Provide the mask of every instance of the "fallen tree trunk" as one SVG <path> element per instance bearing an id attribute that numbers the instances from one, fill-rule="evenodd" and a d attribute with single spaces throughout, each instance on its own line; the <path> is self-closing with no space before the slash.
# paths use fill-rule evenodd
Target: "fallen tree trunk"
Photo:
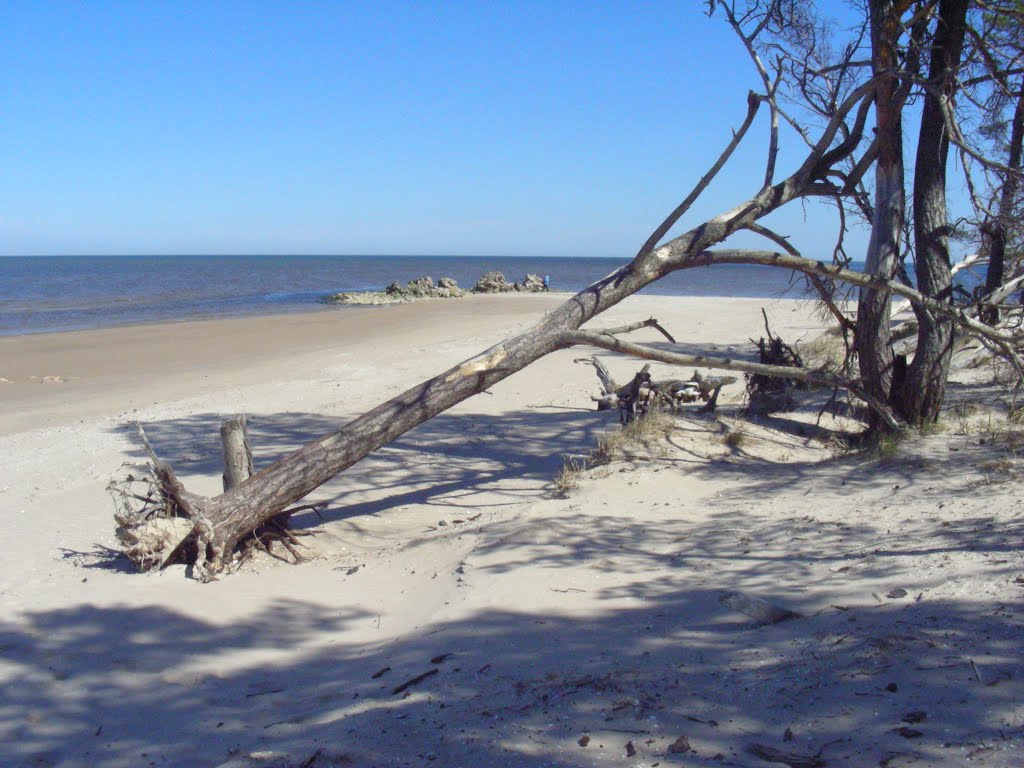
<path id="1" fill-rule="evenodd" d="M 865 400 L 891 429 L 899 426 L 886 405 L 855 382 L 826 372 L 767 366 L 727 359 L 678 354 L 626 342 L 606 332 L 577 330 L 587 321 L 670 271 L 720 263 L 765 264 L 894 292 L 949 315 L 967 330 L 979 332 L 993 344 L 1009 345 L 1021 336 L 988 327 L 952 306 L 934 301 L 899 283 L 789 255 L 762 251 L 690 251 L 705 240 L 697 231 L 670 242 L 644 259 L 632 262 L 574 296 L 527 331 L 505 341 L 382 404 L 339 429 L 312 442 L 217 497 L 209 498 L 190 492 L 179 482 L 171 466 L 151 454 L 156 475 L 167 498 L 175 505 L 177 515 L 192 520 L 197 541 L 197 573 L 208 580 L 224 569 L 238 542 L 284 511 L 287 507 L 374 450 L 461 401 L 488 388 L 547 354 L 582 343 L 662 362 L 797 378 L 826 386 L 847 388 Z M 731 230 L 737 224 L 722 222 L 723 231 Z"/>
<path id="2" fill-rule="evenodd" d="M 770 365 L 731 359 L 671 352 L 644 345 L 628 342 L 606 334 L 584 331 L 564 332 L 563 339 L 567 345 L 586 344 L 641 358 L 675 365 L 696 366 L 725 370 L 731 370 L 758 375 L 789 378 L 832 388 L 846 389 L 866 402 L 891 429 L 898 430 L 900 425 L 886 404 L 876 399 L 857 382 L 826 371 Z"/>
<path id="3" fill-rule="evenodd" d="M 569 343 L 562 333 L 579 329 L 584 323 L 672 271 L 707 263 L 706 250 L 797 198 L 837 192 L 826 180 L 830 169 L 850 156 L 860 143 L 872 82 L 852 90 L 840 104 L 796 172 L 776 184 L 771 184 L 777 153 L 777 126 L 773 123 L 766 178 L 762 187 L 752 198 L 655 249 L 656 242 L 684 213 L 710 183 L 736 147 L 763 99 L 773 100 L 773 95 L 749 95 L 744 129 L 734 138 L 684 201 L 663 223 L 631 262 L 569 299 L 530 329 L 376 407 L 336 431 L 315 440 L 214 499 L 188 492 L 176 477 L 171 467 L 151 453 L 161 488 L 179 516 L 193 520 L 197 547 L 197 575 L 208 580 L 224 569 L 239 541 L 338 473 L 414 427 Z M 859 118 L 851 129 L 846 119 L 855 109 Z"/>
<path id="4" fill-rule="evenodd" d="M 547 354 L 577 344 L 588 344 L 666 362 L 772 374 L 768 366 L 697 356 L 674 355 L 638 345 L 630 345 L 607 333 L 577 332 L 580 325 L 669 271 L 717 262 L 773 264 L 810 272 L 824 271 L 841 280 L 855 274 L 861 281 L 878 281 L 872 277 L 829 268 L 819 263 L 775 253 L 753 252 L 687 253 L 686 243 L 701 243 L 703 239 L 694 234 L 677 240 L 652 253 L 646 263 L 632 262 L 567 301 L 530 330 L 507 340 L 380 405 L 336 431 L 319 438 L 213 499 L 189 492 L 177 478 L 171 466 L 152 454 L 154 468 L 164 493 L 175 505 L 177 515 L 192 520 L 197 541 L 197 574 L 208 579 L 222 571 L 239 541 L 253 532 L 307 494 L 372 451 L 459 402 L 490 387 Z M 806 379 L 830 386 L 846 386 L 852 383 L 823 372 L 805 372 Z M 798 377 L 796 369 L 787 368 L 777 373 L 792 378 Z M 885 407 L 875 403 L 876 412 Z"/>

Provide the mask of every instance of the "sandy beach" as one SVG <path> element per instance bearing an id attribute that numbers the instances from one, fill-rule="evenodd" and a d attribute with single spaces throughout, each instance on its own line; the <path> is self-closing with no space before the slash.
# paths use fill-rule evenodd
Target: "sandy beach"
<path id="1" fill-rule="evenodd" d="M 670 766 L 787 764 L 831 766 L 1007 766 L 1024 764 L 1022 630 L 1024 502 L 1019 492 L 1019 445 L 1005 423 L 1004 390 L 986 369 L 957 371 L 941 428 L 874 454 L 841 450 L 843 419 L 808 409 L 752 421 L 739 417 L 742 383 L 727 387 L 715 418 L 688 411 L 665 434 L 582 473 L 567 494 L 552 487 L 566 457 L 582 457 L 619 424 L 615 413 L 592 410 L 598 383 L 580 348 L 554 354 L 401 437 L 311 494 L 324 512 L 297 514 L 296 525 L 313 531 L 305 564 L 291 565 L 263 556 L 211 585 L 188 579 L 184 565 L 138 575 L 118 553 L 107 482 L 123 463 L 145 461 L 133 424 L 141 421 L 155 447 L 193 491 L 216 495 L 222 479 L 218 425 L 236 412 L 249 417 L 257 469 L 404 390 L 527 326 L 563 299 L 554 295 L 513 295 L 260 317 L 0 338 L 0 510 L 7 534 L 0 545 L 0 765 L 25 766 Z M 750 357 L 766 311 L 773 330 L 792 342 L 816 338 L 822 327 L 810 304 L 778 300 L 634 296 L 598 319 L 603 326 L 655 317 L 679 339 L 678 351 Z M 720 602 L 730 591 L 759 596 L 800 614 L 792 620 L 764 627 Z M 629 380 L 637 361 L 601 354 L 617 380 Z M 688 378 L 692 372 L 655 364 L 655 374 Z M 664 341 L 650 330 L 634 334 L 637 341 Z"/>

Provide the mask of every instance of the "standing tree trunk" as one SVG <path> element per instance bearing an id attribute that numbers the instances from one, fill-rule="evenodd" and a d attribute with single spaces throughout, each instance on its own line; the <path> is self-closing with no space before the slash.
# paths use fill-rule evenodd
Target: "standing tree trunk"
<path id="1" fill-rule="evenodd" d="M 895 273 L 899 257 L 904 211 L 904 178 L 902 124 L 899 86 L 897 45 L 902 28 L 899 9 L 889 0 L 870 0 L 872 63 L 876 91 L 875 104 L 878 153 L 875 169 L 875 201 L 871 235 L 866 258 L 866 273 L 890 280 Z M 888 401 L 892 382 L 893 354 L 890 342 L 890 294 L 883 290 L 868 288 L 860 290 L 855 339 L 860 371 L 866 390 L 879 400 Z"/>
<path id="2" fill-rule="evenodd" d="M 1019 86 L 1018 99 L 1012 120 L 1007 167 L 1012 171 L 1004 178 L 998 205 L 997 215 L 988 225 L 990 241 L 989 263 L 985 287 L 985 295 L 991 294 L 1003 284 L 1005 274 L 1005 264 L 1008 233 L 1008 224 L 1015 211 L 1020 183 L 1020 172 L 1022 168 L 1022 149 L 1024 149 L 1024 79 Z M 999 311 L 997 306 L 983 307 L 981 318 L 990 325 L 995 325 L 999 320 Z"/>
<path id="3" fill-rule="evenodd" d="M 950 109 L 955 83 L 955 73 L 960 61 L 964 40 L 968 0 L 940 0 L 936 31 L 932 42 L 928 81 L 924 99 L 916 158 L 913 195 L 914 199 L 915 266 L 918 290 L 926 296 L 945 302 L 952 301 L 952 290 L 949 251 L 950 230 L 946 202 L 947 162 L 949 143 L 945 114 Z M 904 381 L 899 384 L 892 405 L 908 423 L 918 425 L 936 421 L 944 398 L 953 346 L 954 325 L 949 316 L 939 314 L 919 305 L 914 307 L 918 322 L 918 336 L 916 350 Z"/>

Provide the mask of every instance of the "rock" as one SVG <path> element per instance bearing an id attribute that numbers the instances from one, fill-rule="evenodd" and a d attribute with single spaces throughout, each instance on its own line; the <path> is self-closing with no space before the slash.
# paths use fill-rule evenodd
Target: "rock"
<path id="1" fill-rule="evenodd" d="M 543 278 L 537 275 L 528 273 L 519 287 L 520 290 L 526 292 L 544 292 L 544 285 Z"/>
<path id="2" fill-rule="evenodd" d="M 402 295 L 385 291 L 367 291 L 363 292 L 344 292 L 330 295 L 323 297 L 322 302 L 330 304 L 369 305 L 379 305 L 401 303 L 409 300 Z"/>
<path id="3" fill-rule="evenodd" d="M 689 752 L 692 748 L 686 736 L 679 736 L 668 748 L 668 752 L 674 754 L 681 754 Z"/>
<path id="4" fill-rule="evenodd" d="M 422 298 L 431 296 L 436 289 L 433 279 L 428 276 L 423 276 L 410 281 L 406 288 L 406 293 L 417 298 Z"/>
<path id="5" fill-rule="evenodd" d="M 430 276 L 423 276 L 410 281 L 404 285 L 398 282 L 393 282 L 383 291 L 344 292 L 327 296 L 322 300 L 326 303 L 370 305 L 389 304 L 431 298 L 460 298 L 463 293 L 455 280 L 449 277 L 441 277 L 436 284 Z"/>
<path id="6" fill-rule="evenodd" d="M 516 289 L 514 284 L 508 283 L 503 274 L 497 271 L 493 271 L 484 274 L 472 288 L 473 293 L 501 293 L 510 292 Z"/>

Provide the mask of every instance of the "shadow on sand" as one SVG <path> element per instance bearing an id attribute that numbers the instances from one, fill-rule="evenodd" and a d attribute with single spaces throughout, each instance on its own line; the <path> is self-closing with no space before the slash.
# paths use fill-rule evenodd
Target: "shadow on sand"
<path id="1" fill-rule="evenodd" d="M 276 749 L 301 761 L 323 748 L 323 764 L 371 766 L 584 766 L 625 761 L 629 741 L 640 765 L 764 765 L 746 750 L 754 743 L 824 759 L 829 766 L 961 764 L 1004 749 L 1020 735 L 1021 628 L 1015 607 L 970 600 L 915 600 L 913 596 L 822 609 L 812 592 L 792 594 L 787 605 L 805 617 L 761 628 L 720 607 L 715 563 L 729 562 L 732 580 L 756 591 L 827 566 L 843 567 L 857 551 L 872 553 L 860 566 L 867 577 L 913 572 L 922 559 L 946 552 L 1007 554 L 1020 548 L 1024 522 L 997 528 L 985 517 L 962 519 L 926 542 L 840 521 L 829 527 L 797 515 L 750 530 L 749 502 L 801 482 L 876 491 L 901 476 L 905 493 L 928 494 L 928 476 L 962 467 L 964 453 L 868 474 L 854 460 L 837 460 L 823 473 L 815 462 L 769 462 L 740 449 L 723 462 L 674 461 L 677 471 L 734 475 L 725 508 L 696 523 L 683 517 L 652 521 L 617 512 L 582 520 L 569 512 L 545 516 L 540 534 L 516 539 L 528 522 L 500 521 L 477 551 L 490 579 L 525 566 L 549 571 L 556 592 L 559 568 L 586 566 L 596 574 L 585 614 L 544 608 L 525 614 L 492 607 L 465 619 L 434 622 L 423 634 L 352 646 L 330 639 L 381 620 L 363 609 L 328 609 L 312 600 L 276 599 L 257 615 L 230 624 L 195 619 L 157 605 L 71 608 L 30 613 L 0 625 L 5 686 L 0 694 L 0 742 L 14 765 L 217 765 L 233 751 Z M 541 495 L 566 454 L 587 452 L 611 417 L 591 412 L 541 409 L 497 416 L 448 413 L 426 423 L 327 485 L 329 521 L 417 504 L 474 505 L 476 495 L 519 501 Z M 145 426 L 154 446 L 184 475 L 219 474 L 218 414 L 200 414 Z M 253 415 L 252 436 L 261 467 L 340 423 L 318 414 Z M 807 543 L 778 558 L 759 550 L 762 543 L 804 537 Z M 991 578 L 1009 578 L 1009 558 L 993 560 Z M 683 735 L 693 751 L 673 753 L 667 747 Z M 613 568 L 616 584 L 602 588 L 598 574 Z M 217 585 L 196 589 L 215 606 Z M 426 673 L 419 682 L 396 694 L 399 685 Z M 415 472 L 414 490 L 394 493 L 408 482 Z M 473 589 L 472 567 L 460 588 Z"/>
<path id="2" fill-rule="evenodd" d="M 646 764 L 756 765 L 746 750 L 754 742 L 805 755 L 820 752 L 830 765 L 874 765 L 886 757 L 919 755 L 925 764 L 957 764 L 973 751 L 996 750 L 1019 735 L 1004 720 L 1020 698 L 1020 625 L 1011 612 L 973 603 L 894 600 L 883 606 L 840 606 L 772 627 L 755 627 L 718 605 L 719 590 L 711 586 L 680 588 L 679 574 L 695 559 L 704 570 L 718 558 L 746 557 L 755 583 L 771 583 L 773 566 L 728 535 L 729 517 L 685 530 L 698 545 L 673 558 L 652 557 L 650 542 L 681 533 L 678 525 L 655 531 L 615 517 L 589 523 L 589 544 L 565 548 L 522 547 L 516 559 L 540 569 L 590 562 L 599 570 L 606 557 L 631 577 L 625 587 L 591 590 L 598 607 L 583 617 L 550 610 L 523 614 L 493 608 L 466 620 L 435 623 L 423 634 L 371 646 L 335 644 L 329 638 L 376 619 L 364 610 L 330 610 L 305 600 L 277 600 L 256 616 L 226 625 L 190 618 L 158 606 L 96 608 L 89 605 L 32 613 L 0 628 L 6 678 L 0 702 L 7 765 L 216 765 L 233 750 L 277 749 L 301 759 L 318 750 L 361 766 L 505 766 L 592 765 L 600 752 L 616 763 L 631 742 Z M 786 562 L 786 571 L 858 546 L 864 532 L 850 529 L 822 538 L 806 564 Z M 950 536 L 948 547 L 1004 549 L 997 537 Z M 580 534 L 579 520 L 549 520 L 549 538 Z M 879 554 L 884 559 L 920 557 L 913 544 Z M 679 736 L 686 736 L 693 751 L 681 756 L 666 751 Z M 290 651 L 287 665 L 263 661 L 266 652 Z M 909 716 L 920 739 L 899 734 Z M 397 694 L 399 684 L 425 673 L 431 674 Z M 576 743 L 587 733 L 593 741 L 585 749 Z M 788 727 L 797 735 L 791 744 L 783 738 Z M 798 596 L 789 607 L 806 610 Z M 216 601 L 213 587 L 201 597 Z"/>

